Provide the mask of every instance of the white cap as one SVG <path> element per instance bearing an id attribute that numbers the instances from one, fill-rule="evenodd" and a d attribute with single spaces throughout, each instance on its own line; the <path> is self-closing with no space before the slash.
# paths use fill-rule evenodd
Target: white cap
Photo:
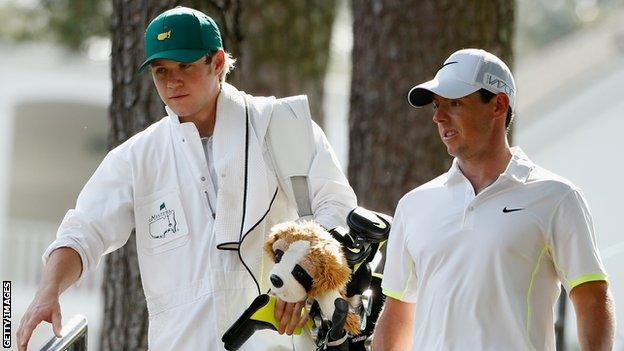
<path id="1" fill-rule="evenodd" d="M 413 87 L 408 94 L 408 102 L 415 107 L 422 107 L 432 102 L 433 93 L 448 99 L 457 99 L 475 92 L 483 88 L 495 94 L 501 92 L 506 93 L 509 98 L 510 106 L 514 111 L 516 96 L 516 85 L 511 72 L 505 63 L 493 54 L 481 49 L 463 49 L 453 53 L 438 70 L 434 78 L 429 81 Z"/>

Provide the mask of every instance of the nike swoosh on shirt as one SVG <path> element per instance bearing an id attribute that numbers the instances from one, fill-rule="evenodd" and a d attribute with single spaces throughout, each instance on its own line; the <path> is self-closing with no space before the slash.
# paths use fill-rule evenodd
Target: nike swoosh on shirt
<path id="1" fill-rule="evenodd" d="M 509 209 L 506 207 L 504 207 L 503 212 L 504 213 L 508 213 L 522 210 L 525 208 L 515 208 Z"/>

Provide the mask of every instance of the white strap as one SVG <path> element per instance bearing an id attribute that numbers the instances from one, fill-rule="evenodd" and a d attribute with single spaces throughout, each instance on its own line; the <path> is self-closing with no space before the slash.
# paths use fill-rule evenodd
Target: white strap
<path id="1" fill-rule="evenodd" d="M 291 203 L 296 204 L 299 217 L 312 216 L 308 175 L 315 151 L 315 145 L 310 111 L 306 95 L 300 95 L 276 100 L 268 130 L 267 138 L 270 151 L 274 164 L 279 183 Z"/>
<path id="2" fill-rule="evenodd" d="M 309 192 L 308 176 L 294 176 L 290 178 L 293 193 L 298 209 L 298 213 L 300 217 L 311 216 L 313 215 L 311 208 L 311 204 Z"/>

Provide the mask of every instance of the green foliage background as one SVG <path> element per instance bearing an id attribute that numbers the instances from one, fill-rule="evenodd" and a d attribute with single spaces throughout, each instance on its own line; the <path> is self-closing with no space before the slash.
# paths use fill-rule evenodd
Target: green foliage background
<path id="1" fill-rule="evenodd" d="M 0 41 L 38 41 L 58 43 L 74 51 L 80 50 L 91 36 L 108 37 L 111 21 L 112 7 L 111 0 L 0 0 Z M 600 21 L 615 8 L 622 6 L 622 0 L 517 0 L 518 11 L 516 32 L 517 50 L 523 52 L 537 50 L 553 41 L 563 37 L 576 30 Z M 274 15 L 273 9 L 274 5 L 271 1 L 251 0 L 246 6 L 257 10 L 249 16 L 264 16 L 270 11 L 270 16 Z M 281 8 L 296 7 L 298 2 L 291 4 L 287 1 L 279 1 Z M 595 11 L 595 16 L 589 21 L 581 14 Z M 292 33 L 276 27 L 286 39 Z M 315 65 L 302 65 L 303 70 L 315 70 Z M 305 50 L 305 47 L 299 46 L 294 50 Z M 265 28 L 270 31 L 270 22 Z M 274 23 L 281 23 L 278 18 Z"/>
<path id="2" fill-rule="evenodd" d="M 103 37 L 109 37 L 110 20 L 112 11 L 111 2 L 107 0 L 40 0 L 38 1 L 9 1 L 0 5 L 0 23 L 4 23 L 0 28 L 0 39 L 14 41 L 56 42 L 74 51 L 80 50 L 87 39 L 94 36 Z"/>

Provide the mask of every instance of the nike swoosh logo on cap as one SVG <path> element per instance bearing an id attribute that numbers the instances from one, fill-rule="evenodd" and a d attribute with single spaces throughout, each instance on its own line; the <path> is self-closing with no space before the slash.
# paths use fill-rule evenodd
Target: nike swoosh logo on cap
<path id="1" fill-rule="evenodd" d="M 453 61 L 445 63 L 443 65 L 439 67 L 438 71 L 445 67 L 446 66 L 453 64 L 458 63 L 457 61 Z"/>

